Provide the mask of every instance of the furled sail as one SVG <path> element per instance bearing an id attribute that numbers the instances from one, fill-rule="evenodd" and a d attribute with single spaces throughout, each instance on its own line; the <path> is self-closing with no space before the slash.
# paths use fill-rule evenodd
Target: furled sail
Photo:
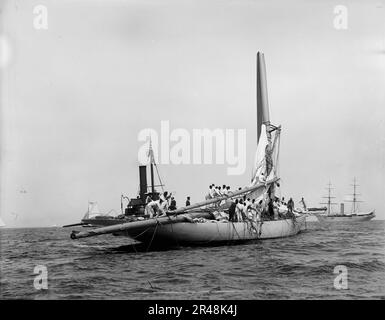
<path id="1" fill-rule="evenodd" d="M 257 103 L 257 142 L 259 142 L 259 139 L 262 132 L 262 124 L 269 124 L 270 122 L 269 110 L 268 99 L 267 86 L 266 73 L 266 69 L 264 57 L 264 53 L 258 52 L 257 55 L 257 59 L 256 63 L 257 67 L 257 77 L 256 81 Z"/>
<path id="2" fill-rule="evenodd" d="M 259 141 L 256 152 L 255 156 L 255 160 L 252 175 L 252 186 L 259 181 L 262 182 L 273 179 L 276 175 L 276 165 L 278 161 L 278 144 L 280 132 L 280 128 L 276 128 L 275 130 L 273 142 L 268 141 L 266 130 L 266 125 L 262 125 L 261 135 Z"/>
<path id="3" fill-rule="evenodd" d="M 262 128 L 260 136 L 258 145 L 256 150 L 255 159 L 252 175 L 252 185 L 256 184 L 259 181 L 263 182 L 265 181 L 267 177 L 266 172 L 267 174 L 266 148 L 267 148 L 269 144 L 266 133 L 266 126 L 262 123 Z"/>
<path id="4" fill-rule="evenodd" d="M 278 144 L 280 133 L 280 128 L 275 127 L 270 124 L 269 110 L 267 89 L 266 72 L 264 57 L 263 53 L 258 52 L 257 57 L 257 127 L 257 146 L 254 165 L 252 171 L 251 185 L 253 185 L 277 178 L 277 171 L 276 164 L 278 160 Z M 251 198 L 259 200 L 263 198 L 265 194 L 261 193 L 261 190 L 256 190 L 259 192 L 254 192 L 249 195 Z M 266 187 L 265 193 L 268 191 Z"/>

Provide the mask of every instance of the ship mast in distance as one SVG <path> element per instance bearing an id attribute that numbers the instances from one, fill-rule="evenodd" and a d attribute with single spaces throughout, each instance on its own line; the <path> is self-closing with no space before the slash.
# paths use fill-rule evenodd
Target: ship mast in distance
<path id="1" fill-rule="evenodd" d="M 352 202 L 352 206 L 351 211 L 352 213 L 356 213 L 358 210 L 358 204 L 356 203 L 362 202 L 364 201 L 357 200 L 357 196 L 359 195 L 361 195 L 356 192 L 357 190 L 357 186 L 359 186 L 360 185 L 356 184 L 356 177 L 354 177 L 353 184 L 350 185 L 353 186 L 353 194 L 349 194 L 352 196 L 352 200 L 347 200 L 347 202 Z"/>
<path id="2" fill-rule="evenodd" d="M 325 203 L 320 203 L 323 204 L 327 204 L 328 208 L 327 206 L 327 214 L 329 215 L 331 212 L 331 206 L 337 204 L 332 202 L 331 203 L 331 199 L 333 199 L 336 197 L 331 196 L 331 189 L 334 189 L 332 188 L 331 187 L 331 183 L 329 180 L 328 188 L 326 188 L 328 191 L 328 196 L 324 197 L 322 197 L 327 199 L 329 200 Z"/>
<path id="3" fill-rule="evenodd" d="M 164 185 L 160 176 L 160 174 L 156 163 L 155 160 L 154 152 L 152 146 L 152 140 L 150 135 L 149 148 L 147 155 L 149 159 L 150 168 L 151 188 L 151 196 L 154 201 L 158 198 L 158 193 L 155 189 L 155 187 L 161 187 L 162 191 L 164 191 L 163 186 L 164 188 Z M 155 168 L 159 182 L 158 186 L 155 183 L 154 172 L 154 168 Z"/>

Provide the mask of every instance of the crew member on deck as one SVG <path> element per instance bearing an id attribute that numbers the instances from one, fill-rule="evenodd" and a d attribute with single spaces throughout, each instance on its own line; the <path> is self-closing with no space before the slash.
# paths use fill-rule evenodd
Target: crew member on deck
<path id="1" fill-rule="evenodd" d="M 238 200 L 237 198 L 236 202 L 236 204 L 237 202 L 235 211 L 236 213 L 236 220 L 237 222 L 241 222 L 242 220 L 242 212 L 243 206 L 242 199 Z"/>
<path id="2" fill-rule="evenodd" d="M 171 201 L 170 203 L 169 210 L 175 210 L 177 209 L 176 205 L 176 201 L 174 197 L 171 197 Z"/>
<path id="3" fill-rule="evenodd" d="M 159 199 L 159 202 L 157 215 L 160 216 L 164 216 L 166 213 L 168 209 L 168 205 L 167 201 L 163 201 L 162 199 Z"/>
<path id="4" fill-rule="evenodd" d="M 238 222 L 240 222 L 244 220 L 244 206 L 243 199 L 240 199 L 236 207 L 237 219 Z"/>
<path id="5" fill-rule="evenodd" d="M 263 221 L 262 220 L 263 202 L 264 201 L 260 200 L 257 205 L 256 208 L 256 218 L 258 234 L 260 236 L 261 234 Z"/>
<path id="6" fill-rule="evenodd" d="M 307 211 L 307 207 L 304 199 L 303 196 L 300 202 L 302 204 L 304 211 Z"/>
<path id="7" fill-rule="evenodd" d="M 287 204 L 288 212 L 292 214 L 293 214 L 294 202 L 292 198 L 290 198 Z"/>
<path id="8" fill-rule="evenodd" d="M 190 206 L 191 202 L 190 204 L 190 198 L 188 195 L 186 202 L 186 206 Z"/>
<path id="9" fill-rule="evenodd" d="M 213 196 L 214 198 L 217 197 L 221 196 L 221 194 L 219 190 L 220 187 L 216 186 L 215 185 L 214 192 L 214 196 Z M 217 202 L 215 203 L 213 203 L 213 207 L 217 207 L 221 204 Z"/>
<path id="10" fill-rule="evenodd" d="M 242 217 L 243 221 L 247 221 L 248 219 L 248 214 L 247 209 L 248 211 L 248 206 L 246 201 L 244 201 L 242 211 Z"/>
<path id="11" fill-rule="evenodd" d="M 278 198 L 276 197 L 273 202 L 273 208 L 274 216 L 274 220 L 278 220 L 279 214 L 278 215 L 279 211 L 279 207 Z"/>
<path id="12" fill-rule="evenodd" d="M 268 201 L 268 215 L 270 220 L 274 220 L 274 205 L 273 200 L 269 198 Z"/>
<path id="13" fill-rule="evenodd" d="M 214 198 L 215 194 L 215 190 L 213 185 L 212 184 L 209 188 L 209 193 L 210 199 Z"/>
<path id="14" fill-rule="evenodd" d="M 255 199 L 252 199 L 248 207 L 248 218 L 253 221 L 256 221 L 256 204 Z"/>
<path id="15" fill-rule="evenodd" d="M 210 185 L 208 191 L 208 192 L 205 197 L 206 200 L 208 200 L 212 199 L 213 193 L 212 189 L 212 185 Z"/>
<path id="16" fill-rule="evenodd" d="M 159 207 L 158 208 L 158 203 L 159 202 L 152 200 L 146 205 L 145 209 L 145 213 L 149 218 L 153 218 L 157 211 Z"/>
<path id="17" fill-rule="evenodd" d="M 236 202 L 232 201 L 229 208 L 229 221 L 234 222 L 236 221 L 236 207 L 238 203 L 238 200 L 236 200 L 234 201 Z"/>

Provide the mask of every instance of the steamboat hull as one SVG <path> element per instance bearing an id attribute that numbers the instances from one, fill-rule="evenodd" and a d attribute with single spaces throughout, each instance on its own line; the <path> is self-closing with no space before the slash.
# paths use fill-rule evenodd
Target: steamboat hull
<path id="1" fill-rule="evenodd" d="M 110 218 L 106 217 L 108 218 L 98 218 L 82 219 L 82 221 L 81 222 L 84 227 L 102 227 L 116 225 L 126 222 L 128 222 L 122 219 Z"/>
<path id="2" fill-rule="evenodd" d="M 352 215 L 334 215 L 336 216 L 330 215 L 316 215 L 319 221 L 322 222 L 330 223 L 337 222 L 359 222 L 368 221 L 374 218 L 375 214 L 373 210 L 372 212 L 366 214 Z"/>
<path id="3" fill-rule="evenodd" d="M 192 222 L 180 222 L 172 224 L 158 225 L 147 228 L 139 228 L 127 230 L 114 234 L 121 236 L 127 236 L 138 241 L 150 245 L 159 246 L 188 245 L 186 246 L 203 245 L 217 245 L 231 243 L 242 243 L 254 240 L 259 240 L 289 237 L 298 234 L 300 231 L 305 229 L 305 217 L 300 217 L 296 219 L 290 219 L 270 221 L 264 221 L 261 225 L 254 222 L 223 222 L 214 220 L 210 220 L 206 222 L 190 223 Z"/>

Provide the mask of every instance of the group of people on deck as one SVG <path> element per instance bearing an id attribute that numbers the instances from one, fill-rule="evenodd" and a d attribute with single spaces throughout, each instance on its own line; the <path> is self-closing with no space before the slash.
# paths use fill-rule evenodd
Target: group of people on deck
<path id="1" fill-rule="evenodd" d="M 206 196 L 206 200 L 207 200 L 222 196 L 226 196 L 230 194 L 231 193 L 230 188 L 230 186 L 223 185 L 222 187 L 220 186 L 215 186 L 215 184 L 211 184 L 209 187 L 209 188 L 208 192 Z"/>
<path id="2" fill-rule="evenodd" d="M 278 196 L 271 199 L 267 196 L 260 200 L 252 199 L 248 198 L 244 195 L 236 198 L 234 201 L 232 198 L 228 211 L 228 216 L 222 214 L 219 218 L 220 220 L 224 219 L 233 222 L 249 221 L 260 222 L 268 220 L 276 220 L 292 218 L 294 217 L 294 202 L 291 197 L 286 203 L 284 196 L 281 200 Z M 306 205 L 303 197 L 300 202 L 306 211 Z"/>
<path id="3" fill-rule="evenodd" d="M 273 220 L 284 219 L 293 217 L 294 202 L 291 197 L 287 204 L 284 201 L 284 197 L 281 201 L 277 196 L 272 200 L 268 198 L 263 199 L 258 201 L 255 199 L 246 198 L 246 195 L 241 198 L 231 202 L 229 209 L 229 221 L 236 222 L 246 221 L 250 220 L 258 222 L 265 220 Z"/>
<path id="4" fill-rule="evenodd" d="M 276 197 L 272 199 L 266 194 L 264 198 L 260 200 L 247 198 L 246 195 L 240 195 L 233 199 L 219 201 L 212 205 L 217 209 L 221 203 L 231 201 L 228 207 L 228 213 L 220 212 L 221 219 L 227 220 L 233 222 L 250 221 L 261 222 L 267 220 L 274 220 L 285 219 L 294 217 L 294 200 L 291 198 L 286 202 L 284 197 L 280 198 Z M 145 215 L 150 218 L 165 216 L 168 211 L 176 210 L 177 208 L 175 198 L 171 195 L 173 194 L 166 191 L 161 194 L 157 200 L 153 200 L 150 196 L 146 196 Z M 225 185 L 221 186 L 216 186 L 213 184 L 209 186 L 209 191 L 206 196 L 206 200 L 224 196 L 231 196 L 232 192 L 229 186 Z M 304 198 L 302 198 L 300 203 L 305 211 L 307 210 Z M 190 197 L 187 197 L 185 205 L 187 206 L 191 206 Z"/>
<path id="5" fill-rule="evenodd" d="M 161 193 L 158 200 L 154 200 L 149 196 L 147 196 L 145 203 L 146 203 L 145 208 L 145 216 L 149 217 L 150 218 L 156 217 L 165 216 L 167 211 L 172 210 L 176 210 L 176 201 L 174 197 L 173 197 L 171 192 L 169 195 L 168 191 L 164 191 L 162 195 Z"/>
<path id="6" fill-rule="evenodd" d="M 254 198 L 251 201 L 245 197 L 232 201 L 229 208 L 229 221 L 236 222 L 246 221 L 250 220 L 257 221 L 261 221 L 262 217 L 263 207 L 262 205 L 263 201 L 261 200 L 257 203 Z"/>
<path id="7" fill-rule="evenodd" d="M 176 200 L 172 195 L 172 193 L 168 193 L 168 191 L 164 191 L 162 195 L 161 193 L 158 200 L 154 200 L 149 196 L 147 196 L 145 203 L 146 203 L 145 208 L 145 215 L 149 218 L 164 216 L 166 215 L 167 211 L 177 210 Z M 186 204 L 185 202 L 186 207 L 191 205 L 191 200 L 189 195 L 186 199 Z"/>

